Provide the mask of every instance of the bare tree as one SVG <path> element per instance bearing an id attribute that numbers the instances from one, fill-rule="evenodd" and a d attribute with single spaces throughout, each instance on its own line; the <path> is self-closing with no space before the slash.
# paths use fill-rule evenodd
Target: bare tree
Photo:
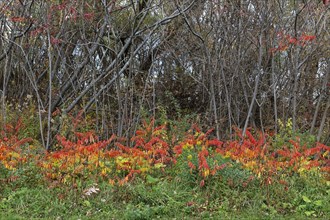
<path id="1" fill-rule="evenodd" d="M 8 101 L 23 103 L 26 96 L 31 94 L 37 107 L 41 140 L 46 149 L 50 149 L 55 135 L 63 128 L 63 116 L 70 114 L 75 115 L 82 112 L 85 117 L 95 119 L 94 127 L 103 137 L 115 133 L 129 137 L 134 131 L 142 115 L 156 116 L 165 115 L 170 119 L 179 119 L 186 115 L 198 114 L 202 125 L 215 127 L 217 138 L 232 137 L 233 127 L 242 128 L 244 132 L 250 127 L 263 130 L 278 130 L 277 121 L 292 118 L 295 130 L 309 131 L 321 140 L 329 130 L 329 96 L 328 92 L 329 78 L 329 31 L 328 7 L 315 0 L 301 1 L 282 0 L 276 1 L 244 0 L 190 1 L 186 0 L 172 1 L 155 0 L 133 1 L 120 0 L 110 1 L 40 1 L 29 0 L 25 1 L 0 1 L 0 43 L 1 125 L 6 123 L 6 110 Z"/>

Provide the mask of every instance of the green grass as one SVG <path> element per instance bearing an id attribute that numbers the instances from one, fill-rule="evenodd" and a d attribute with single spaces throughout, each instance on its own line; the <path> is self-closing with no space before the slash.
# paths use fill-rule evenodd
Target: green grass
<path id="1" fill-rule="evenodd" d="M 279 185 L 272 185 L 268 187 L 259 187 L 257 180 L 245 188 L 238 185 L 230 186 L 219 179 L 219 182 L 212 181 L 202 188 L 194 186 L 183 180 L 164 177 L 157 177 L 152 183 L 138 178 L 132 182 L 123 186 L 112 186 L 106 183 L 100 183 L 96 186 L 100 190 L 90 196 L 83 196 L 84 189 L 66 187 L 50 188 L 46 185 L 27 185 L 23 183 L 12 185 L 2 185 L 0 197 L 0 219 L 307 219 L 328 219 L 330 202 L 329 187 L 321 184 L 314 185 L 316 181 L 312 180 L 306 180 L 296 177 L 292 177 L 292 184 L 284 194 Z"/>

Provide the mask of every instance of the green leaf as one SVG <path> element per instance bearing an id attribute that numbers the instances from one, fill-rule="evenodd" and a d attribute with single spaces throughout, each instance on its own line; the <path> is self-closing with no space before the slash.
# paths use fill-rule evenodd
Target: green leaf
<path id="1" fill-rule="evenodd" d="M 167 166 L 162 163 L 158 163 L 153 166 L 157 169 L 159 169 Z"/>
<path id="2" fill-rule="evenodd" d="M 154 184 L 158 182 L 160 180 L 157 178 L 155 178 L 149 175 L 147 175 L 146 178 L 147 183 L 150 184 Z"/>
<path id="3" fill-rule="evenodd" d="M 267 205 L 263 203 L 261 207 L 263 209 L 268 209 L 268 206 Z"/>
<path id="4" fill-rule="evenodd" d="M 84 200 L 83 203 L 83 205 L 87 207 L 91 207 L 91 203 L 87 200 Z"/>
<path id="5" fill-rule="evenodd" d="M 306 196 L 302 196 L 302 199 L 307 203 L 311 203 L 311 200 Z"/>
<path id="6" fill-rule="evenodd" d="M 274 214 L 272 215 L 277 214 L 277 211 L 274 207 L 270 206 L 270 210 L 271 214 Z"/>
<path id="7" fill-rule="evenodd" d="M 315 205 L 320 207 L 320 205 L 321 207 L 323 203 L 322 200 L 317 200 L 313 202 Z"/>
<path id="8" fill-rule="evenodd" d="M 315 211 L 305 211 L 306 216 L 308 216 L 308 217 L 315 213 Z"/>
<path id="9" fill-rule="evenodd" d="M 283 208 L 287 209 L 288 208 L 292 208 L 292 204 L 290 203 L 283 203 L 282 206 L 283 204 Z"/>

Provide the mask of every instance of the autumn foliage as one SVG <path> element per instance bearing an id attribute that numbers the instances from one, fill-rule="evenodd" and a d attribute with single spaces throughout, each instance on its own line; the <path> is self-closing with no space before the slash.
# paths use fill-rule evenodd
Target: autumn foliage
<path id="1" fill-rule="evenodd" d="M 169 137 L 166 125 L 157 126 L 153 119 L 148 124 L 145 120 L 140 128 L 130 140 L 112 135 L 109 139 L 101 140 L 92 132 L 75 132 L 74 140 L 69 140 L 61 135 L 57 137 L 57 150 L 53 152 L 47 152 L 33 145 L 33 140 L 29 138 L 19 139 L 17 133 L 21 124 L 20 120 L 16 126 L 6 125 L 7 132 L 12 133 L 7 137 L 2 133 L 0 141 L 0 167 L 12 173 L 16 170 L 33 163 L 41 172 L 46 182 L 54 186 L 68 185 L 76 187 L 84 181 L 93 180 L 94 182 L 105 181 L 112 185 L 124 185 L 138 176 L 143 179 L 148 175 L 166 174 L 176 175 L 168 171 L 181 166 L 181 171 L 185 169 L 192 175 L 196 176 L 196 184 L 202 187 L 206 184 L 207 180 L 219 174 L 219 171 L 231 166 L 236 162 L 243 168 L 253 173 L 250 179 L 259 178 L 263 184 L 269 185 L 275 182 L 286 184 L 285 177 L 292 175 L 303 175 L 309 172 L 319 172 L 325 179 L 329 178 L 329 147 L 317 142 L 314 147 L 302 145 L 297 139 L 290 140 L 287 145 L 274 149 L 271 137 L 260 132 L 247 131 L 243 138 L 240 129 L 236 129 L 236 138 L 229 141 L 221 141 L 211 137 L 213 129 L 204 133 L 194 124 L 181 141 L 173 137 Z M 226 157 L 230 162 L 223 162 Z M 12 179 L 9 173 L 8 179 Z"/>
<path id="2" fill-rule="evenodd" d="M 281 52 L 288 50 L 291 47 L 298 47 L 296 46 L 304 47 L 315 42 L 316 41 L 316 37 L 315 35 L 311 35 L 304 33 L 298 36 L 293 36 L 289 34 L 285 34 L 282 32 L 278 32 L 277 35 L 278 45 L 276 45 L 276 47 L 270 49 L 271 54 L 272 53 Z"/>

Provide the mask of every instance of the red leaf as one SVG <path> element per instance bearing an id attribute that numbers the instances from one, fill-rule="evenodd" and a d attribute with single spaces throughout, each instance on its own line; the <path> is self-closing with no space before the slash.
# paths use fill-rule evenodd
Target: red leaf
<path id="1" fill-rule="evenodd" d="M 23 139 L 19 141 L 14 144 L 13 148 L 21 146 L 25 144 L 26 143 L 31 142 L 34 140 L 31 138 L 26 138 L 24 139 Z"/>
<path id="2" fill-rule="evenodd" d="M 25 18 L 23 17 L 13 17 L 9 19 L 11 20 L 11 21 L 16 23 L 20 22 L 24 22 L 25 20 Z"/>
<path id="3" fill-rule="evenodd" d="M 173 148 L 173 152 L 178 156 L 182 154 L 182 146 L 180 145 L 178 145 Z"/>
<path id="4" fill-rule="evenodd" d="M 296 45 L 297 43 L 297 39 L 293 37 L 290 37 L 289 39 L 289 43 Z"/>
<path id="5" fill-rule="evenodd" d="M 316 36 L 314 35 L 307 35 L 303 34 L 300 38 L 301 41 L 312 41 L 316 39 Z"/>
<path id="6" fill-rule="evenodd" d="M 85 19 L 89 20 L 93 19 L 94 15 L 94 13 L 86 13 L 83 15 Z"/>
<path id="7" fill-rule="evenodd" d="M 110 151 L 106 154 L 106 155 L 111 158 L 114 158 L 120 155 L 121 153 L 121 152 L 116 150 L 112 150 Z"/>
<path id="8" fill-rule="evenodd" d="M 193 126 L 193 130 L 194 128 L 199 134 L 201 131 L 201 129 L 196 125 L 198 124 L 194 124 Z"/>
<path id="9" fill-rule="evenodd" d="M 190 161 L 188 161 L 188 165 L 191 169 L 195 169 L 197 167 Z"/>
<path id="10" fill-rule="evenodd" d="M 214 140 L 210 140 L 208 141 L 208 145 L 219 147 L 221 147 L 223 144 L 223 142 L 222 142 L 217 139 L 212 139 Z"/>
<path id="11" fill-rule="evenodd" d="M 137 130 L 136 133 L 136 135 L 141 136 L 141 135 L 145 135 L 145 131 L 141 130 Z"/>
<path id="12" fill-rule="evenodd" d="M 251 133 L 250 133 L 247 129 L 246 134 L 248 137 L 250 141 L 253 145 L 256 145 L 257 143 L 256 139 L 255 139 Z"/>
<path id="13" fill-rule="evenodd" d="M 50 42 L 52 45 L 57 45 L 61 43 L 63 41 L 61 39 L 57 38 L 51 37 Z"/>

